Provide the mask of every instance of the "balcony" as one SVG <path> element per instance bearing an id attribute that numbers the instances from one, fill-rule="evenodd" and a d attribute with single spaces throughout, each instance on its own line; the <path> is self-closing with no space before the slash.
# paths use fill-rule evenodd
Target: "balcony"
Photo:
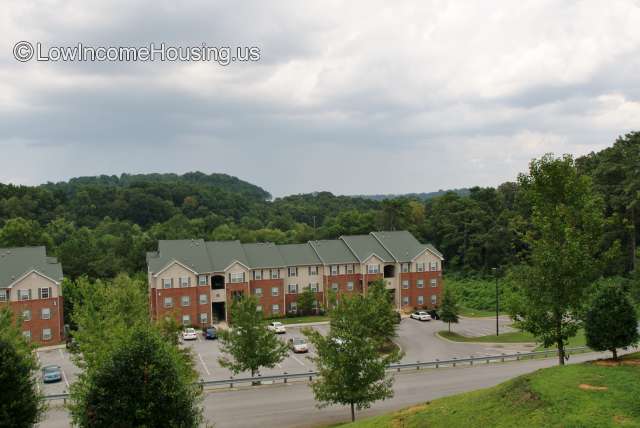
<path id="1" fill-rule="evenodd" d="M 211 301 L 215 303 L 218 302 L 225 302 L 226 300 L 226 291 L 223 289 L 217 289 L 211 291 Z"/>

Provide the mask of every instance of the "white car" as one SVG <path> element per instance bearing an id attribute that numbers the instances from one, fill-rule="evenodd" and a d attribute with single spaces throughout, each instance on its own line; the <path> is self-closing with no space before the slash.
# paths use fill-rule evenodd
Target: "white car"
<path id="1" fill-rule="evenodd" d="M 309 351 L 308 345 L 306 341 L 304 339 L 300 338 L 293 338 L 289 340 L 290 346 L 294 353 L 305 353 Z"/>
<path id="2" fill-rule="evenodd" d="M 268 324 L 268 330 L 273 332 L 277 334 L 284 334 L 286 333 L 286 329 L 284 325 L 280 322 L 274 321 Z"/>
<path id="3" fill-rule="evenodd" d="M 409 316 L 413 319 L 419 320 L 422 321 L 431 321 L 431 317 L 429 313 L 425 311 L 415 311 Z"/>
<path id="4" fill-rule="evenodd" d="M 186 328 L 182 333 L 182 340 L 197 340 L 197 333 L 195 329 L 193 328 Z"/>

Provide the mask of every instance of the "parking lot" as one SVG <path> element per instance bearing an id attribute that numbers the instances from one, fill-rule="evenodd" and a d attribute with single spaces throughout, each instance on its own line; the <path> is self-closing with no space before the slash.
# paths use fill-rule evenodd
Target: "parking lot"
<path id="1" fill-rule="evenodd" d="M 457 357 L 479 356 L 513 352 L 526 352 L 531 350 L 530 346 L 523 344 L 499 344 L 501 345 L 450 342 L 437 337 L 436 333 L 447 328 L 445 323 L 438 321 L 423 322 L 406 318 L 401 321 L 396 342 L 404 353 L 403 362 L 427 361 Z M 233 375 L 229 370 L 220 366 L 218 360 L 222 355 L 219 340 L 205 340 L 200 333 L 197 340 L 186 342 L 182 345 L 192 350 L 194 357 L 194 362 L 202 380 L 225 379 Z M 45 394 L 56 394 L 68 391 L 68 385 L 76 379 L 79 370 L 73 363 L 66 349 L 54 349 L 50 350 L 38 351 L 38 357 L 42 366 L 56 364 L 62 368 L 63 378 L 62 382 L 43 385 Z M 274 368 L 261 368 L 261 375 L 289 373 L 296 373 L 314 370 L 313 364 L 308 358 L 316 355 L 312 345 L 307 354 L 295 354 L 290 351 L 288 356 Z M 469 336 L 487 335 L 495 333 L 495 319 L 462 318 L 459 324 L 452 326 L 453 331 Z M 301 331 L 305 327 L 287 326 L 287 332 L 278 337 L 285 342 L 294 337 L 304 337 Z M 514 331 L 508 325 L 511 321 L 507 318 L 500 318 L 501 332 Z M 310 326 L 325 335 L 330 327 L 325 324 Z M 234 377 L 248 377 L 251 373 L 241 373 Z"/>

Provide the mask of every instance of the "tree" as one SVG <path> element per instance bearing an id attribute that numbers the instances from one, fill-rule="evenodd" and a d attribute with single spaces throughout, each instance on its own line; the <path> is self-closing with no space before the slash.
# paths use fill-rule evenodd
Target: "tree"
<path id="1" fill-rule="evenodd" d="M 393 296 L 386 289 L 384 280 L 380 279 L 372 282 L 368 287 L 366 297 L 367 303 L 366 307 L 368 311 L 367 317 L 369 321 L 364 325 L 371 331 L 367 334 L 374 339 L 380 341 L 380 346 L 384 346 L 388 345 L 396 335 L 397 325 L 397 314 L 393 302 Z"/>
<path id="2" fill-rule="evenodd" d="M 299 313 L 303 315 L 307 315 L 312 313 L 314 308 L 314 303 L 316 300 L 316 294 L 312 291 L 310 287 L 306 287 L 298 296 L 297 301 L 297 309 Z"/>
<path id="3" fill-rule="evenodd" d="M 451 323 L 459 323 L 459 309 L 455 298 L 452 292 L 447 288 L 445 288 L 442 302 L 440 310 L 440 317 L 442 321 L 448 323 L 448 329 L 451 333 Z"/>
<path id="4" fill-rule="evenodd" d="M 638 340 L 638 321 L 634 307 L 621 287 L 616 285 L 607 285 L 597 293 L 585 315 L 585 333 L 587 346 L 598 351 L 608 350 L 612 352 L 614 360 L 617 360 L 617 348 L 625 348 L 630 345 L 635 344 Z"/>
<path id="5" fill-rule="evenodd" d="M 396 348 L 386 355 L 380 352 L 380 337 L 372 336 L 371 322 L 368 317 L 372 309 L 372 300 L 360 296 L 342 298 L 339 305 L 331 312 L 331 325 L 329 334 L 324 336 L 315 330 L 307 329 L 304 333 L 316 347 L 317 357 L 312 358 L 320 375 L 311 385 L 315 398 L 319 402 L 318 406 L 323 407 L 333 404 L 349 405 L 351 412 L 351 420 L 355 421 L 355 410 L 367 408 L 375 401 L 393 397 L 392 383 L 394 378 L 387 376 L 386 368 L 389 364 L 399 361 L 401 354 Z"/>
<path id="6" fill-rule="evenodd" d="M 13 322 L 13 316 L 9 308 L 1 308 L 0 314 L 0 425 L 10 427 L 32 427 L 38 422 L 44 410 L 44 403 L 33 372 L 37 370 L 38 364 L 30 346 L 22 336 L 18 328 Z"/>
<path id="7" fill-rule="evenodd" d="M 189 358 L 174 345 L 166 340 L 157 330 L 148 325 L 137 325 L 120 338 L 99 363 L 85 371 L 71 387 L 72 404 L 70 408 L 74 424 L 83 427 L 152 427 L 157 426 L 198 427 L 203 419 L 199 405 L 202 389 L 196 382 L 197 376 Z"/>
<path id="8" fill-rule="evenodd" d="M 257 311 L 257 301 L 253 296 L 239 298 L 233 302 L 231 308 L 231 320 L 232 326 L 230 330 L 221 330 L 218 334 L 221 345 L 221 352 L 229 356 L 219 358 L 219 363 L 236 374 L 245 371 L 250 371 L 252 377 L 259 372 L 260 367 L 272 368 L 288 355 L 288 347 L 273 334 L 267 328 L 260 311 Z"/>
<path id="9" fill-rule="evenodd" d="M 593 281 L 601 274 L 601 264 L 607 258 L 597 253 L 603 222 L 603 207 L 601 199 L 593 192 L 590 178 L 578 173 L 572 157 L 567 155 L 561 158 L 546 155 L 531 162 L 529 175 L 520 174 L 519 181 L 532 213 L 531 220 L 532 226 L 526 238 L 530 251 L 528 262 L 512 272 L 518 295 L 512 306 L 511 311 L 519 327 L 534 334 L 545 346 L 557 345 L 559 362 L 563 366 L 565 359 L 564 347 L 568 339 L 576 334 L 580 324 L 579 313 L 585 301 L 586 291 Z"/>

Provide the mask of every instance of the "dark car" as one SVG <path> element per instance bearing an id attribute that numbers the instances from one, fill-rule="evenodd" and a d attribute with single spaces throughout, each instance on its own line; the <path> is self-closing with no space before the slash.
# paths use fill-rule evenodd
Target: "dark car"
<path id="1" fill-rule="evenodd" d="M 205 339 L 209 340 L 213 340 L 217 338 L 217 331 L 215 327 L 210 327 L 205 330 Z"/>
<path id="2" fill-rule="evenodd" d="M 440 318 L 440 317 L 437 310 L 429 310 L 428 312 L 432 319 L 437 320 L 441 319 Z"/>

